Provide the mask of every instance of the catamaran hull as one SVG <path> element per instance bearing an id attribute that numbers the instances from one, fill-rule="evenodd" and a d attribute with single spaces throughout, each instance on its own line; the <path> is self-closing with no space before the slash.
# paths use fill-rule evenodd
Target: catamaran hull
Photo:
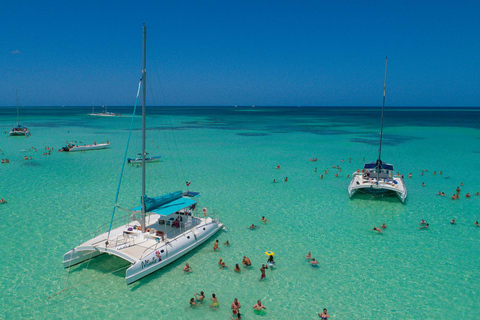
<path id="1" fill-rule="evenodd" d="M 396 195 L 403 203 L 405 200 L 406 196 L 401 193 L 394 190 L 390 190 L 381 188 L 369 187 L 364 187 L 362 188 L 358 188 L 351 190 L 349 190 L 349 194 L 350 198 L 352 197 L 359 191 L 375 196 L 385 196 Z"/>
<path id="2" fill-rule="evenodd" d="M 105 253 L 117 256 L 133 264 L 126 270 L 126 283 L 130 284 L 158 270 L 188 253 L 205 242 L 223 227 L 223 224 L 209 218 L 205 222 L 165 242 L 161 242 L 155 247 L 149 249 L 145 256 L 137 260 L 125 253 L 123 249 L 127 249 L 130 245 L 121 245 L 117 247 L 110 247 L 106 248 L 103 244 L 105 239 L 88 245 L 81 245 L 66 253 L 63 258 L 63 264 L 65 269 Z M 111 245 L 115 240 L 111 239 Z"/>
<path id="3" fill-rule="evenodd" d="M 156 250 L 145 256 L 145 258 L 134 263 L 126 272 L 126 279 L 127 285 L 132 283 L 158 270 L 176 260 L 199 246 L 210 238 L 223 227 L 222 223 L 213 222 L 205 225 L 200 225 L 193 229 L 170 241 L 166 244 L 159 246 Z"/>
<path id="4" fill-rule="evenodd" d="M 90 259 L 98 256 L 104 253 L 93 248 L 88 249 L 84 248 L 84 249 L 80 248 L 76 248 L 71 250 L 64 255 L 63 262 L 64 268 L 68 268 L 75 265 L 83 262 Z"/>
<path id="5" fill-rule="evenodd" d="M 25 132 L 11 131 L 10 133 L 9 131 L 9 136 L 27 136 L 31 134 L 29 132 Z"/>
<path id="6" fill-rule="evenodd" d="M 382 196 L 389 195 L 395 195 L 404 203 L 407 196 L 407 191 L 404 183 L 402 179 L 398 178 L 391 178 L 395 180 L 396 184 L 387 183 L 381 182 L 379 185 L 374 182 L 366 181 L 360 178 L 361 175 L 354 173 L 351 183 L 349 185 L 348 190 L 350 198 L 354 196 L 358 192 L 370 194 L 375 196 L 382 195 Z"/>

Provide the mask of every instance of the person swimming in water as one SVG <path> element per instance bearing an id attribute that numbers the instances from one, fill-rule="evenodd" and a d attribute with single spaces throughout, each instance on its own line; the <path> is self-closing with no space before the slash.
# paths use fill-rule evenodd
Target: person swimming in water
<path id="1" fill-rule="evenodd" d="M 248 257 L 244 256 L 243 257 L 242 264 L 244 264 L 246 266 L 251 266 L 251 261 Z"/>
<path id="2" fill-rule="evenodd" d="M 235 265 L 234 271 L 236 272 L 240 272 L 241 270 L 238 263 Z"/>
<path id="3" fill-rule="evenodd" d="M 455 219 L 452 219 L 450 222 L 452 225 L 455 224 L 456 224 Z"/>
<path id="4" fill-rule="evenodd" d="M 475 226 L 480 227 L 480 225 L 478 221 L 477 220 L 474 224 Z"/>
<path id="5" fill-rule="evenodd" d="M 197 303 L 196 303 L 194 298 L 191 298 L 189 304 L 190 302 L 190 306 L 194 307 L 197 306 Z"/>
<path id="6" fill-rule="evenodd" d="M 383 223 L 381 227 L 382 229 L 386 229 L 387 227 L 385 223 Z"/>
<path id="7" fill-rule="evenodd" d="M 250 227 L 247 227 L 251 230 L 253 230 L 257 228 L 257 225 L 256 227 L 253 223 Z"/>
<path id="8" fill-rule="evenodd" d="M 196 298 L 197 304 L 202 303 L 205 297 L 203 290 L 202 292 L 201 290 L 199 295 L 199 293 L 197 293 L 193 296 Z"/>
<path id="9" fill-rule="evenodd" d="M 184 272 L 188 273 L 193 271 L 191 267 L 190 267 L 188 263 L 187 262 L 183 269 Z"/>
<path id="10" fill-rule="evenodd" d="M 275 262 L 273 256 L 274 255 L 270 255 L 267 261 L 267 262 L 270 266 L 274 266 L 272 265 L 276 263 Z"/>
<path id="11" fill-rule="evenodd" d="M 213 246 L 214 251 L 218 250 L 219 248 L 218 244 L 219 240 L 217 239 L 214 244 L 214 248 Z"/>
<path id="12" fill-rule="evenodd" d="M 312 257 L 310 250 L 307 255 L 306 254 L 305 259 L 311 259 Z"/>
<path id="13" fill-rule="evenodd" d="M 420 227 L 419 229 L 428 229 L 429 228 L 429 224 L 427 222 L 426 224 Z"/>
<path id="14" fill-rule="evenodd" d="M 308 262 L 313 266 L 317 266 L 319 262 L 314 258 L 311 259 L 313 260 Z"/>
<path id="15" fill-rule="evenodd" d="M 220 268 L 224 269 L 222 268 L 226 268 L 229 266 L 226 266 L 225 261 L 224 263 L 223 259 L 220 259 L 218 263 L 218 264 L 220 267 Z"/>
<path id="16" fill-rule="evenodd" d="M 420 223 L 421 224 L 426 224 L 426 222 L 423 218 Z"/>
<path id="17" fill-rule="evenodd" d="M 261 221 L 265 223 L 269 221 L 267 220 L 269 219 L 265 218 L 265 216 L 262 216 Z"/>
<path id="18" fill-rule="evenodd" d="M 378 233 L 382 233 L 382 232 L 379 228 L 375 227 L 374 226 L 372 230 L 377 232 Z"/>

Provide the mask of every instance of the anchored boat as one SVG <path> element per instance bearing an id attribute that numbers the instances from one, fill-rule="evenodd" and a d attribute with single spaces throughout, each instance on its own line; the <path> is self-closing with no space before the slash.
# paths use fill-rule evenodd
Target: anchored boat
<path id="1" fill-rule="evenodd" d="M 98 150 L 103 149 L 110 148 L 110 144 L 107 140 L 107 143 L 103 143 L 97 144 L 95 143 L 91 145 L 82 145 L 68 144 L 64 147 L 58 150 L 61 152 L 74 152 L 81 151 Z"/>
<path id="2" fill-rule="evenodd" d="M 142 164 L 143 159 L 140 157 L 136 157 L 138 158 L 128 158 L 127 161 L 128 163 L 133 165 L 134 164 Z M 145 163 L 160 162 L 161 156 L 155 156 L 151 157 L 145 158 Z"/>
<path id="3" fill-rule="evenodd" d="M 378 158 L 376 162 L 365 164 L 362 170 L 358 170 L 352 174 L 352 179 L 348 187 L 349 196 L 351 197 L 358 192 L 368 193 L 374 195 L 397 195 L 400 200 L 404 202 L 407 196 L 407 189 L 402 176 L 395 176 L 393 165 L 385 163 L 381 160 L 381 153 L 383 133 L 383 126 L 385 99 L 388 58 L 387 57 L 385 68 L 385 76 L 383 96 L 383 101 L 381 117 L 381 126 Z"/>
<path id="4" fill-rule="evenodd" d="M 92 113 L 88 114 L 88 116 L 108 117 L 122 117 L 122 114 L 109 112 L 107 111 L 107 107 L 105 106 L 101 106 L 104 107 L 104 112 L 95 113 L 94 108 L 93 106 L 92 109 Z"/>
<path id="5" fill-rule="evenodd" d="M 124 209 L 127 213 L 121 217 L 111 221 L 93 232 L 86 241 L 81 240 L 81 244 L 65 254 L 63 258 L 63 266 L 67 268 L 105 253 L 117 256 L 131 263 L 126 272 L 126 283 L 130 284 L 156 271 L 186 254 L 212 237 L 223 225 L 215 214 L 207 217 L 207 211 L 204 207 L 202 215 L 198 215 L 197 204 L 197 199 L 200 193 L 179 191 L 152 198 L 146 196 L 145 192 L 146 158 L 146 118 L 145 114 L 146 104 L 146 28 L 144 24 L 143 29 L 143 37 L 144 41 L 142 78 L 137 93 L 137 99 L 141 84 L 143 88 L 142 120 L 142 190 L 141 205 L 129 210 Z M 115 202 L 114 213 L 117 206 L 118 188 Z M 113 224 L 120 224 L 116 229 Z"/>
<path id="6" fill-rule="evenodd" d="M 31 134 L 27 127 L 23 126 L 19 124 L 19 115 L 18 96 L 18 90 L 16 95 L 17 97 L 17 125 L 14 127 L 12 129 L 9 133 L 9 136 L 28 136 Z"/>

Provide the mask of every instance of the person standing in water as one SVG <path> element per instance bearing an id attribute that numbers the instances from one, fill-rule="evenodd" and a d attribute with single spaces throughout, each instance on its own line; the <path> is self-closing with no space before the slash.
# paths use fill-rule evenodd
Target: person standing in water
<path id="1" fill-rule="evenodd" d="M 246 266 L 251 266 L 251 261 L 248 257 L 244 256 L 243 257 L 242 265 L 243 264 Z"/>
<path id="2" fill-rule="evenodd" d="M 321 319 L 328 319 L 329 317 L 329 315 L 326 308 L 324 308 L 322 313 L 320 314 L 319 312 L 318 315 Z"/>
<path id="3" fill-rule="evenodd" d="M 231 305 L 231 307 L 233 314 L 234 315 L 238 314 L 239 310 L 241 307 L 240 303 L 238 301 L 236 297 Z"/>
<path id="4" fill-rule="evenodd" d="M 266 277 L 265 272 L 266 269 L 268 269 L 268 267 L 266 267 L 263 263 L 262 266 L 260 270 L 261 272 L 261 276 L 260 281 L 261 281 Z"/>
<path id="5" fill-rule="evenodd" d="M 213 292 L 212 295 L 212 299 L 211 297 L 212 303 L 210 306 L 210 308 L 217 310 L 216 309 L 218 308 L 219 304 L 215 294 Z"/>
<path id="6" fill-rule="evenodd" d="M 265 309 L 267 308 L 263 305 L 262 304 L 260 300 L 258 300 L 256 304 L 253 307 L 255 310 L 260 311 L 264 309 Z"/>

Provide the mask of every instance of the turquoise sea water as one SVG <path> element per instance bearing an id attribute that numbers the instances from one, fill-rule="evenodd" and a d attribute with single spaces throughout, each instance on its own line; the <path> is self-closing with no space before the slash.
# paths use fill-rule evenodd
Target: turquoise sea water
<path id="1" fill-rule="evenodd" d="M 413 173 L 412 179 L 405 178 L 409 195 L 405 205 L 395 198 L 347 197 L 348 174 L 363 166 L 363 160 L 376 161 L 380 113 L 379 108 L 149 108 L 147 140 L 149 154 L 162 156 L 162 162 L 148 165 L 147 194 L 153 196 L 185 188 L 185 181 L 192 181 L 189 190 L 201 191 L 200 205 L 218 212 L 227 229 L 216 234 L 220 242 L 230 241 L 231 247 L 220 246 L 219 253 L 212 250 L 214 239 L 163 269 L 129 286 L 125 285 L 124 270 L 112 272 L 129 264 L 118 258 L 104 255 L 65 271 L 62 265 L 63 254 L 78 244 L 83 237 L 109 221 L 123 157 L 130 118 L 88 118 L 89 108 L 21 108 L 21 122 L 33 132 L 30 138 L 4 136 L 0 141 L 1 158 L 9 158 L 10 164 L 0 164 L 0 196 L 9 202 L 0 206 L 0 219 L 3 230 L 0 234 L 0 318 L 73 319 L 147 318 L 162 319 L 229 319 L 232 300 L 238 298 L 245 319 L 315 319 L 323 307 L 327 308 L 332 319 L 476 319 L 479 308 L 480 229 L 472 224 L 480 218 L 480 197 L 465 198 L 465 194 L 480 191 L 477 166 L 480 161 L 480 109 L 412 109 L 390 108 L 386 111 L 383 160 L 392 164 L 403 174 Z M 138 205 L 141 190 L 141 168 L 126 167 L 119 202 L 124 208 Z M 56 152 L 67 140 L 88 143 L 110 141 L 112 149 L 73 154 Z M 207 301 L 197 309 L 189 307 L 188 300 L 201 290 L 218 295 L 219 310 L 210 310 Z M 0 111 L 0 132 L 9 131 L 15 123 L 15 109 L 3 107 Z M 267 260 L 264 251 L 275 251 L 276 268 L 267 271 L 266 279 L 260 283 L 260 266 Z M 252 259 L 253 267 L 238 274 L 233 271 L 234 263 L 240 263 L 244 254 Z M 129 157 L 140 151 L 140 130 L 134 130 Z M 259 298 L 267 308 L 263 316 L 254 314 L 252 307 Z M 311 267 L 304 258 L 308 251 L 321 262 L 318 268 Z M 462 189 L 460 201 L 449 199 L 458 185 Z M 384 223 L 388 226 L 382 235 L 369 230 Z M 418 230 L 421 218 L 430 223 L 429 230 Z M 230 269 L 219 270 L 216 263 L 222 257 Z M 186 275 L 181 269 L 187 261 L 195 272 Z M 130 113 L 130 108 L 108 108 L 112 112 Z M 43 155 L 46 147 L 54 147 L 52 155 Z M 256 231 L 246 229 L 252 223 L 260 226 Z M 137 129 L 142 125 L 138 116 L 134 121 Z M 262 225 L 261 216 L 265 216 L 271 221 Z M 453 217 L 457 220 L 456 226 L 448 223 Z M 446 197 L 437 196 L 438 191 L 445 191 Z M 24 155 L 32 156 L 33 160 L 24 161 Z M 49 299 L 65 287 L 69 289 Z M 338 164 L 342 170 L 333 169 Z"/>

